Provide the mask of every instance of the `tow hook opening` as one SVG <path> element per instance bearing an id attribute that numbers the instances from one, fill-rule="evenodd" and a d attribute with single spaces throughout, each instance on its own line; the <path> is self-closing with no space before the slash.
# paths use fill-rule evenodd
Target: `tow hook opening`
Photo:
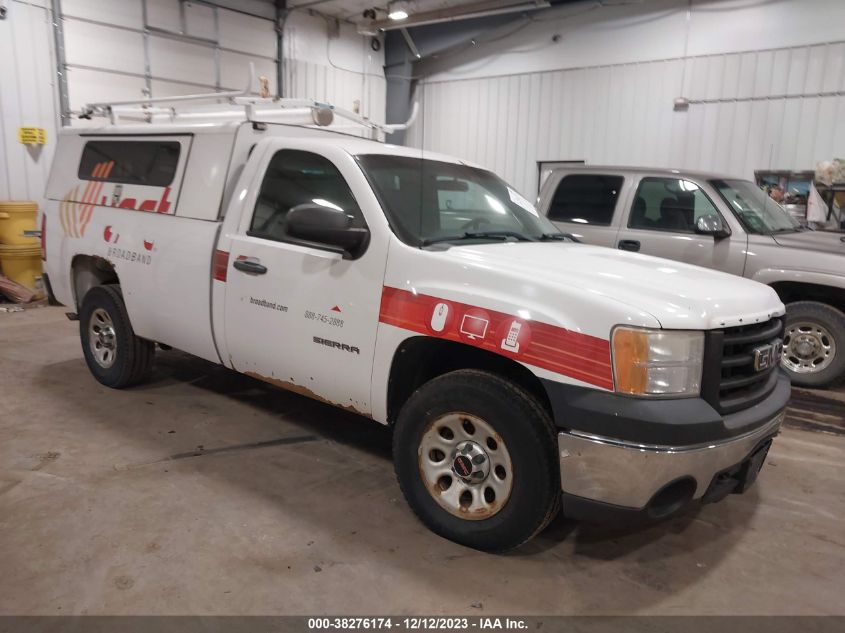
<path id="1" fill-rule="evenodd" d="M 667 517 L 677 512 L 691 500 L 696 489 L 696 482 L 691 476 L 675 481 L 665 486 L 654 495 L 647 507 L 647 513 L 650 518 L 655 519 L 659 519 Z"/>

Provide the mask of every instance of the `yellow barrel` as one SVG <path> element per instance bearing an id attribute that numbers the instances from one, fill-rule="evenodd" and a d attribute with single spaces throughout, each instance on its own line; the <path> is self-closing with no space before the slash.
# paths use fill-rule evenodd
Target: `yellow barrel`
<path id="1" fill-rule="evenodd" d="M 37 203 L 33 202 L 21 201 L 0 201 L 0 244 L 9 245 L 38 245 L 38 238 L 24 237 L 24 230 L 36 230 Z"/>
<path id="2" fill-rule="evenodd" d="M 39 296 L 43 296 L 41 280 L 42 272 L 42 265 L 39 246 L 19 245 L 0 245 L 0 267 L 3 275 L 24 286 L 36 292 Z"/>

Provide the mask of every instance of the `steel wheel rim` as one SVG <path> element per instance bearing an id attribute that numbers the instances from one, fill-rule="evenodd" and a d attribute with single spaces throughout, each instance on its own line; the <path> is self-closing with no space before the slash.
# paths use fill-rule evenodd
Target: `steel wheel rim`
<path id="1" fill-rule="evenodd" d="M 88 334 L 89 349 L 98 365 L 105 369 L 112 367 L 116 359 L 117 354 L 116 335 L 113 322 L 107 311 L 101 308 L 96 308 L 89 319 Z"/>
<path id="2" fill-rule="evenodd" d="M 454 516 L 468 520 L 485 520 L 497 514 L 506 504 L 510 497 L 513 483 L 513 464 L 506 447 L 500 436 L 491 425 L 477 416 L 466 413 L 455 412 L 441 416 L 430 423 L 421 440 L 418 452 L 419 471 L 426 489 L 439 506 Z"/>
<path id="3" fill-rule="evenodd" d="M 784 338 L 784 342 L 782 364 L 789 370 L 795 373 L 802 374 L 816 373 L 824 370 L 833 362 L 836 352 L 836 345 L 835 340 L 828 329 L 818 323 L 806 322 L 797 322 L 788 326 Z"/>

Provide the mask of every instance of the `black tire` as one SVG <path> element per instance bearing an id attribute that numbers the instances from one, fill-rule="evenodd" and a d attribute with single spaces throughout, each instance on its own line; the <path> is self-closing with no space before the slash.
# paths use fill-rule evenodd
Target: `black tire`
<path id="1" fill-rule="evenodd" d="M 459 370 L 435 378 L 418 389 L 403 406 L 395 426 L 393 438 L 393 458 L 399 484 L 411 508 L 426 526 L 434 532 L 457 543 L 485 551 L 504 551 L 518 547 L 545 528 L 558 512 L 560 505 L 560 480 L 555 429 L 548 415 L 535 398 L 522 388 L 493 374 L 476 370 Z M 441 507 L 426 484 L 420 469 L 419 454 L 425 433 L 443 416 L 454 413 L 467 414 L 481 419 L 499 435 L 509 455 L 513 471 L 511 494 L 496 512 L 487 518 L 472 520 L 461 518 Z"/>
<path id="2" fill-rule="evenodd" d="M 794 386 L 814 388 L 828 388 L 845 382 L 845 314 L 833 307 L 823 303 L 811 301 L 801 301 L 787 304 L 785 344 L 785 357 L 788 355 L 789 333 L 791 326 L 802 323 L 816 324 L 828 332 L 832 338 L 834 347 L 833 360 L 823 369 L 816 372 L 802 373 L 791 370 L 785 358 L 783 366 L 789 375 Z"/>
<path id="3" fill-rule="evenodd" d="M 118 285 L 105 285 L 95 287 L 88 291 L 83 300 L 79 315 L 80 336 L 85 359 L 90 371 L 101 384 L 113 388 L 123 388 L 149 380 L 154 356 L 154 346 L 153 342 L 137 337 L 134 332 Z M 92 317 L 97 310 L 104 310 L 110 319 L 114 330 L 114 358 L 110 367 L 103 366 L 95 357 L 90 344 L 90 328 Z"/>

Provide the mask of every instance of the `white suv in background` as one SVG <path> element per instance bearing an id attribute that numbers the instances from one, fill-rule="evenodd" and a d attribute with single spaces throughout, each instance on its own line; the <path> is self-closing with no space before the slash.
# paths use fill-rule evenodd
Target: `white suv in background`
<path id="1" fill-rule="evenodd" d="M 728 176 L 668 169 L 645 169 L 626 167 L 577 166 L 555 169 L 540 188 L 539 209 L 560 228 L 586 243 L 648 254 L 715 269 L 761 282 L 773 287 L 787 307 L 782 364 L 789 373 L 794 384 L 807 387 L 828 387 L 845 379 L 845 234 L 813 231 L 804 228 L 752 182 Z"/>

